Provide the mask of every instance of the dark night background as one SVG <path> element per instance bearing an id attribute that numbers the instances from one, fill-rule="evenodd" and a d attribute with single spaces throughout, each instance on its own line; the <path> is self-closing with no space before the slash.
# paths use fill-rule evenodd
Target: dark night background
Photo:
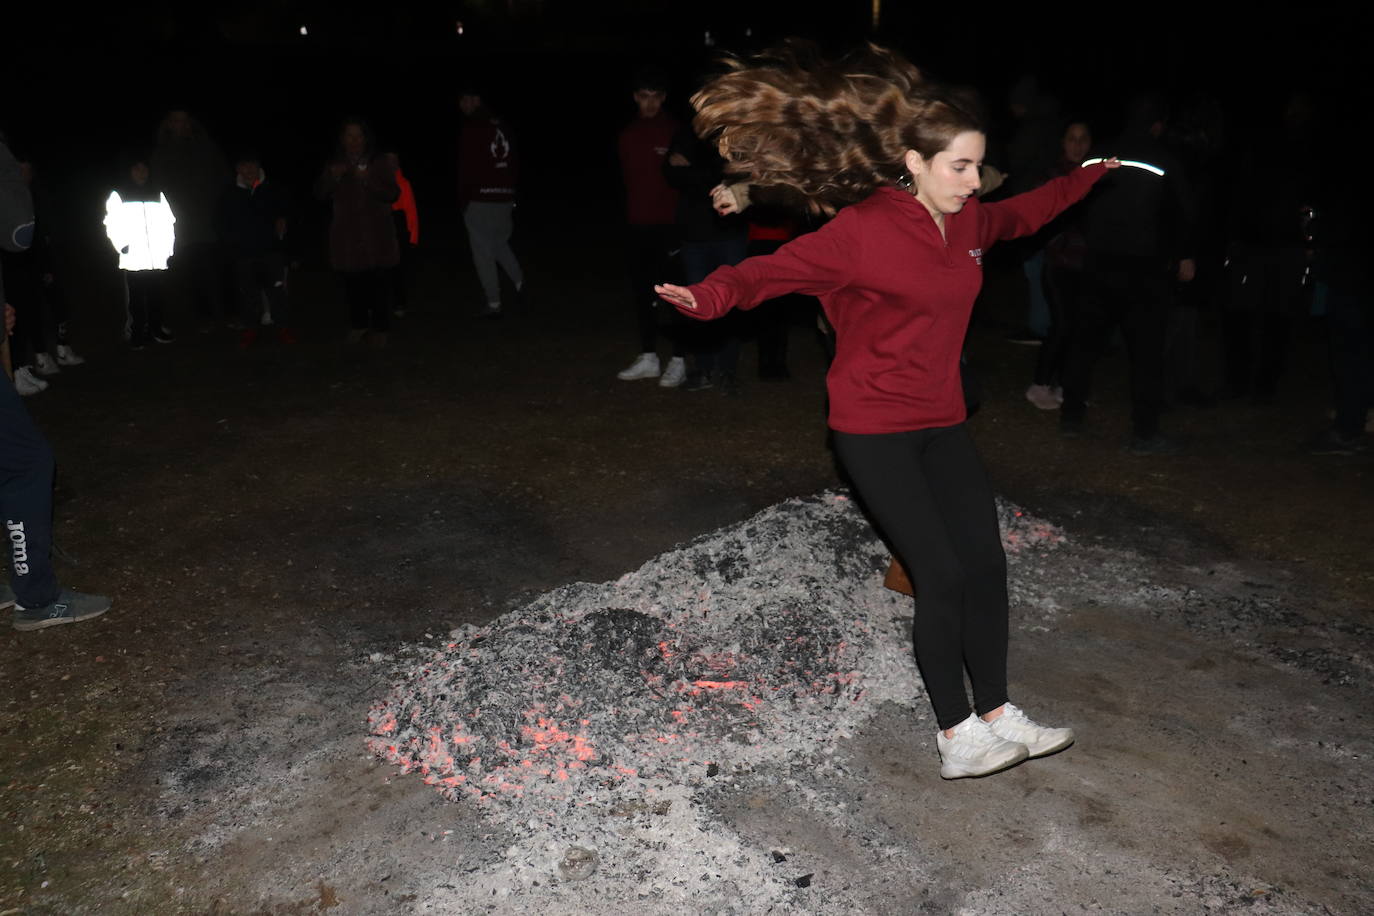
<path id="1" fill-rule="evenodd" d="M 764 0 L 757 2 L 626 0 L 580 3 L 547 0 L 470 0 L 441 5 L 312 2 L 136 5 L 85 11 L 73 4 L 31 5 L 4 13 L 1 124 L 17 153 L 35 160 L 62 209 L 95 232 L 98 208 L 125 155 L 151 147 L 158 118 L 171 106 L 192 110 L 228 153 L 247 145 L 261 151 L 268 173 L 302 196 L 330 148 L 339 117 L 358 112 L 372 120 L 384 144 L 399 151 L 431 231 L 453 230 L 452 188 L 457 86 L 474 78 L 517 130 L 523 152 L 525 220 L 617 220 L 620 188 L 614 153 L 614 132 L 631 115 L 627 75 L 646 61 L 668 68 L 678 87 L 671 102 L 681 112 L 698 76 L 720 50 L 748 51 L 792 33 L 814 38 L 837 51 L 869 38 L 900 48 L 936 79 L 978 87 L 992 112 L 993 153 L 1009 86 L 1022 74 L 1034 72 L 1072 111 L 1091 117 L 1100 137 L 1110 135 L 1128 93 L 1143 86 L 1161 87 L 1178 97 L 1210 92 L 1225 106 L 1228 143 L 1261 144 L 1285 90 L 1305 87 L 1337 117 L 1349 117 L 1357 83 L 1348 76 L 1361 49 L 1358 23 L 1307 5 L 1278 19 L 1251 11 L 1222 18 L 1187 8 L 1118 4 L 1006 7 L 884 2 L 876 32 L 868 0 L 811 5 Z M 303 200 L 303 215 L 324 216 Z"/>

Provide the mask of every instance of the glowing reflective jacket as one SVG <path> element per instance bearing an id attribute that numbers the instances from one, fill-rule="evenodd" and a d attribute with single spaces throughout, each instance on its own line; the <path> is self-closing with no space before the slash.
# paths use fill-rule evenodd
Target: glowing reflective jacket
<path id="1" fill-rule="evenodd" d="M 141 195 L 126 190 L 127 201 L 117 189 L 107 198 L 104 224 L 109 240 L 119 256 L 119 268 L 127 271 L 166 270 L 174 249 L 175 235 L 174 228 L 175 218 L 164 194 L 157 192 L 157 199 L 135 199 L 139 197 L 151 197 L 151 192 Z"/>

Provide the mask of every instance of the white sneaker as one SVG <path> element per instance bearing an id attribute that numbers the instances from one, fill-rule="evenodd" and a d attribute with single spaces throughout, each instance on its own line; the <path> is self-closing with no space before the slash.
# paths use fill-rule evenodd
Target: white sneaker
<path id="1" fill-rule="evenodd" d="M 1068 728 L 1052 728 L 1041 726 L 1032 721 L 1015 705 L 1006 703 L 1001 716 L 987 724 L 991 731 L 1000 738 L 1023 745 L 1027 748 L 1029 758 L 1038 757 L 1050 754 L 1068 747 L 1076 740 L 1073 731 Z"/>
<path id="2" fill-rule="evenodd" d="M 52 356 L 45 352 L 35 354 L 34 367 L 38 375 L 47 376 L 53 376 L 60 373 L 60 368 Z"/>
<path id="3" fill-rule="evenodd" d="M 681 357 L 672 357 L 663 373 L 659 379 L 659 387 L 672 388 L 680 386 L 685 380 L 686 374 L 685 359 Z"/>
<path id="4" fill-rule="evenodd" d="M 1043 410 L 1054 410 L 1060 407 L 1060 400 L 1056 399 L 1052 387 L 1044 385 L 1033 384 L 1025 392 L 1026 399 L 1036 407 Z"/>
<path id="5" fill-rule="evenodd" d="M 49 388 L 49 383 L 35 376 L 29 367 L 23 366 L 14 370 L 13 380 L 16 391 L 22 396 L 30 396 L 41 392 Z"/>
<path id="6" fill-rule="evenodd" d="M 640 354 L 631 365 L 617 374 L 617 378 L 621 380 L 633 380 L 658 377 L 660 373 L 660 361 L 657 353 L 648 352 Z"/>
<path id="7" fill-rule="evenodd" d="M 59 365 L 66 366 L 74 366 L 83 364 L 85 359 L 76 354 L 68 345 L 58 345 L 56 348 L 56 360 Z"/>
<path id="8" fill-rule="evenodd" d="M 953 738 L 946 738 L 943 730 L 937 731 L 937 745 L 941 759 L 941 777 L 951 779 L 989 775 L 1027 759 L 1029 753 L 1024 745 L 1003 739 L 993 732 L 988 724 L 975 714 L 971 715 L 953 728 Z"/>

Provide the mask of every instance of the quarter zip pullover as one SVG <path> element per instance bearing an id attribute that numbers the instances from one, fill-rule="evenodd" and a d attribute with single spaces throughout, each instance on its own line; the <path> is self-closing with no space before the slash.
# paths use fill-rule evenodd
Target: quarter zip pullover
<path id="1" fill-rule="evenodd" d="M 703 320 L 717 317 L 733 307 L 748 308 L 793 291 L 818 297 L 836 334 L 836 354 L 827 377 L 830 405 L 829 425 L 838 432 L 880 434 L 956 425 L 966 418 L 959 369 L 960 354 L 975 299 L 981 287 L 983 255 L 995 242 L 1032 234 L 1086 194 L 1107 169 L 1096 164 L 1006 200 L 985 204 L 971 197 L 960 212 L 946 215 L 943 237 L 931 213 L 912 194 L 894 187 L 881 188 L 859 203 L 845 208 L 828 224 L 781 247 L 777 252 L 716 270 L 702 282 L 690 287 L 698 307 L 684 313 Z"/>

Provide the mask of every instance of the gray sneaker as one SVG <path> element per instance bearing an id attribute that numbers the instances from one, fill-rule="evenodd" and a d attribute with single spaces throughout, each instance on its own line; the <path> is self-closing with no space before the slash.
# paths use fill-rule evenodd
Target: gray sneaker
<path id="1" fill-rule="evenodd" d="M 27 609 L 14 603 L 13 628 L 20 631 L 33 630 L 90 619 L 103 614 L 111 608 L 111 600 L 104 596 L 86 594 L 63 588 L 54 602 L 42 607 Z"/>

